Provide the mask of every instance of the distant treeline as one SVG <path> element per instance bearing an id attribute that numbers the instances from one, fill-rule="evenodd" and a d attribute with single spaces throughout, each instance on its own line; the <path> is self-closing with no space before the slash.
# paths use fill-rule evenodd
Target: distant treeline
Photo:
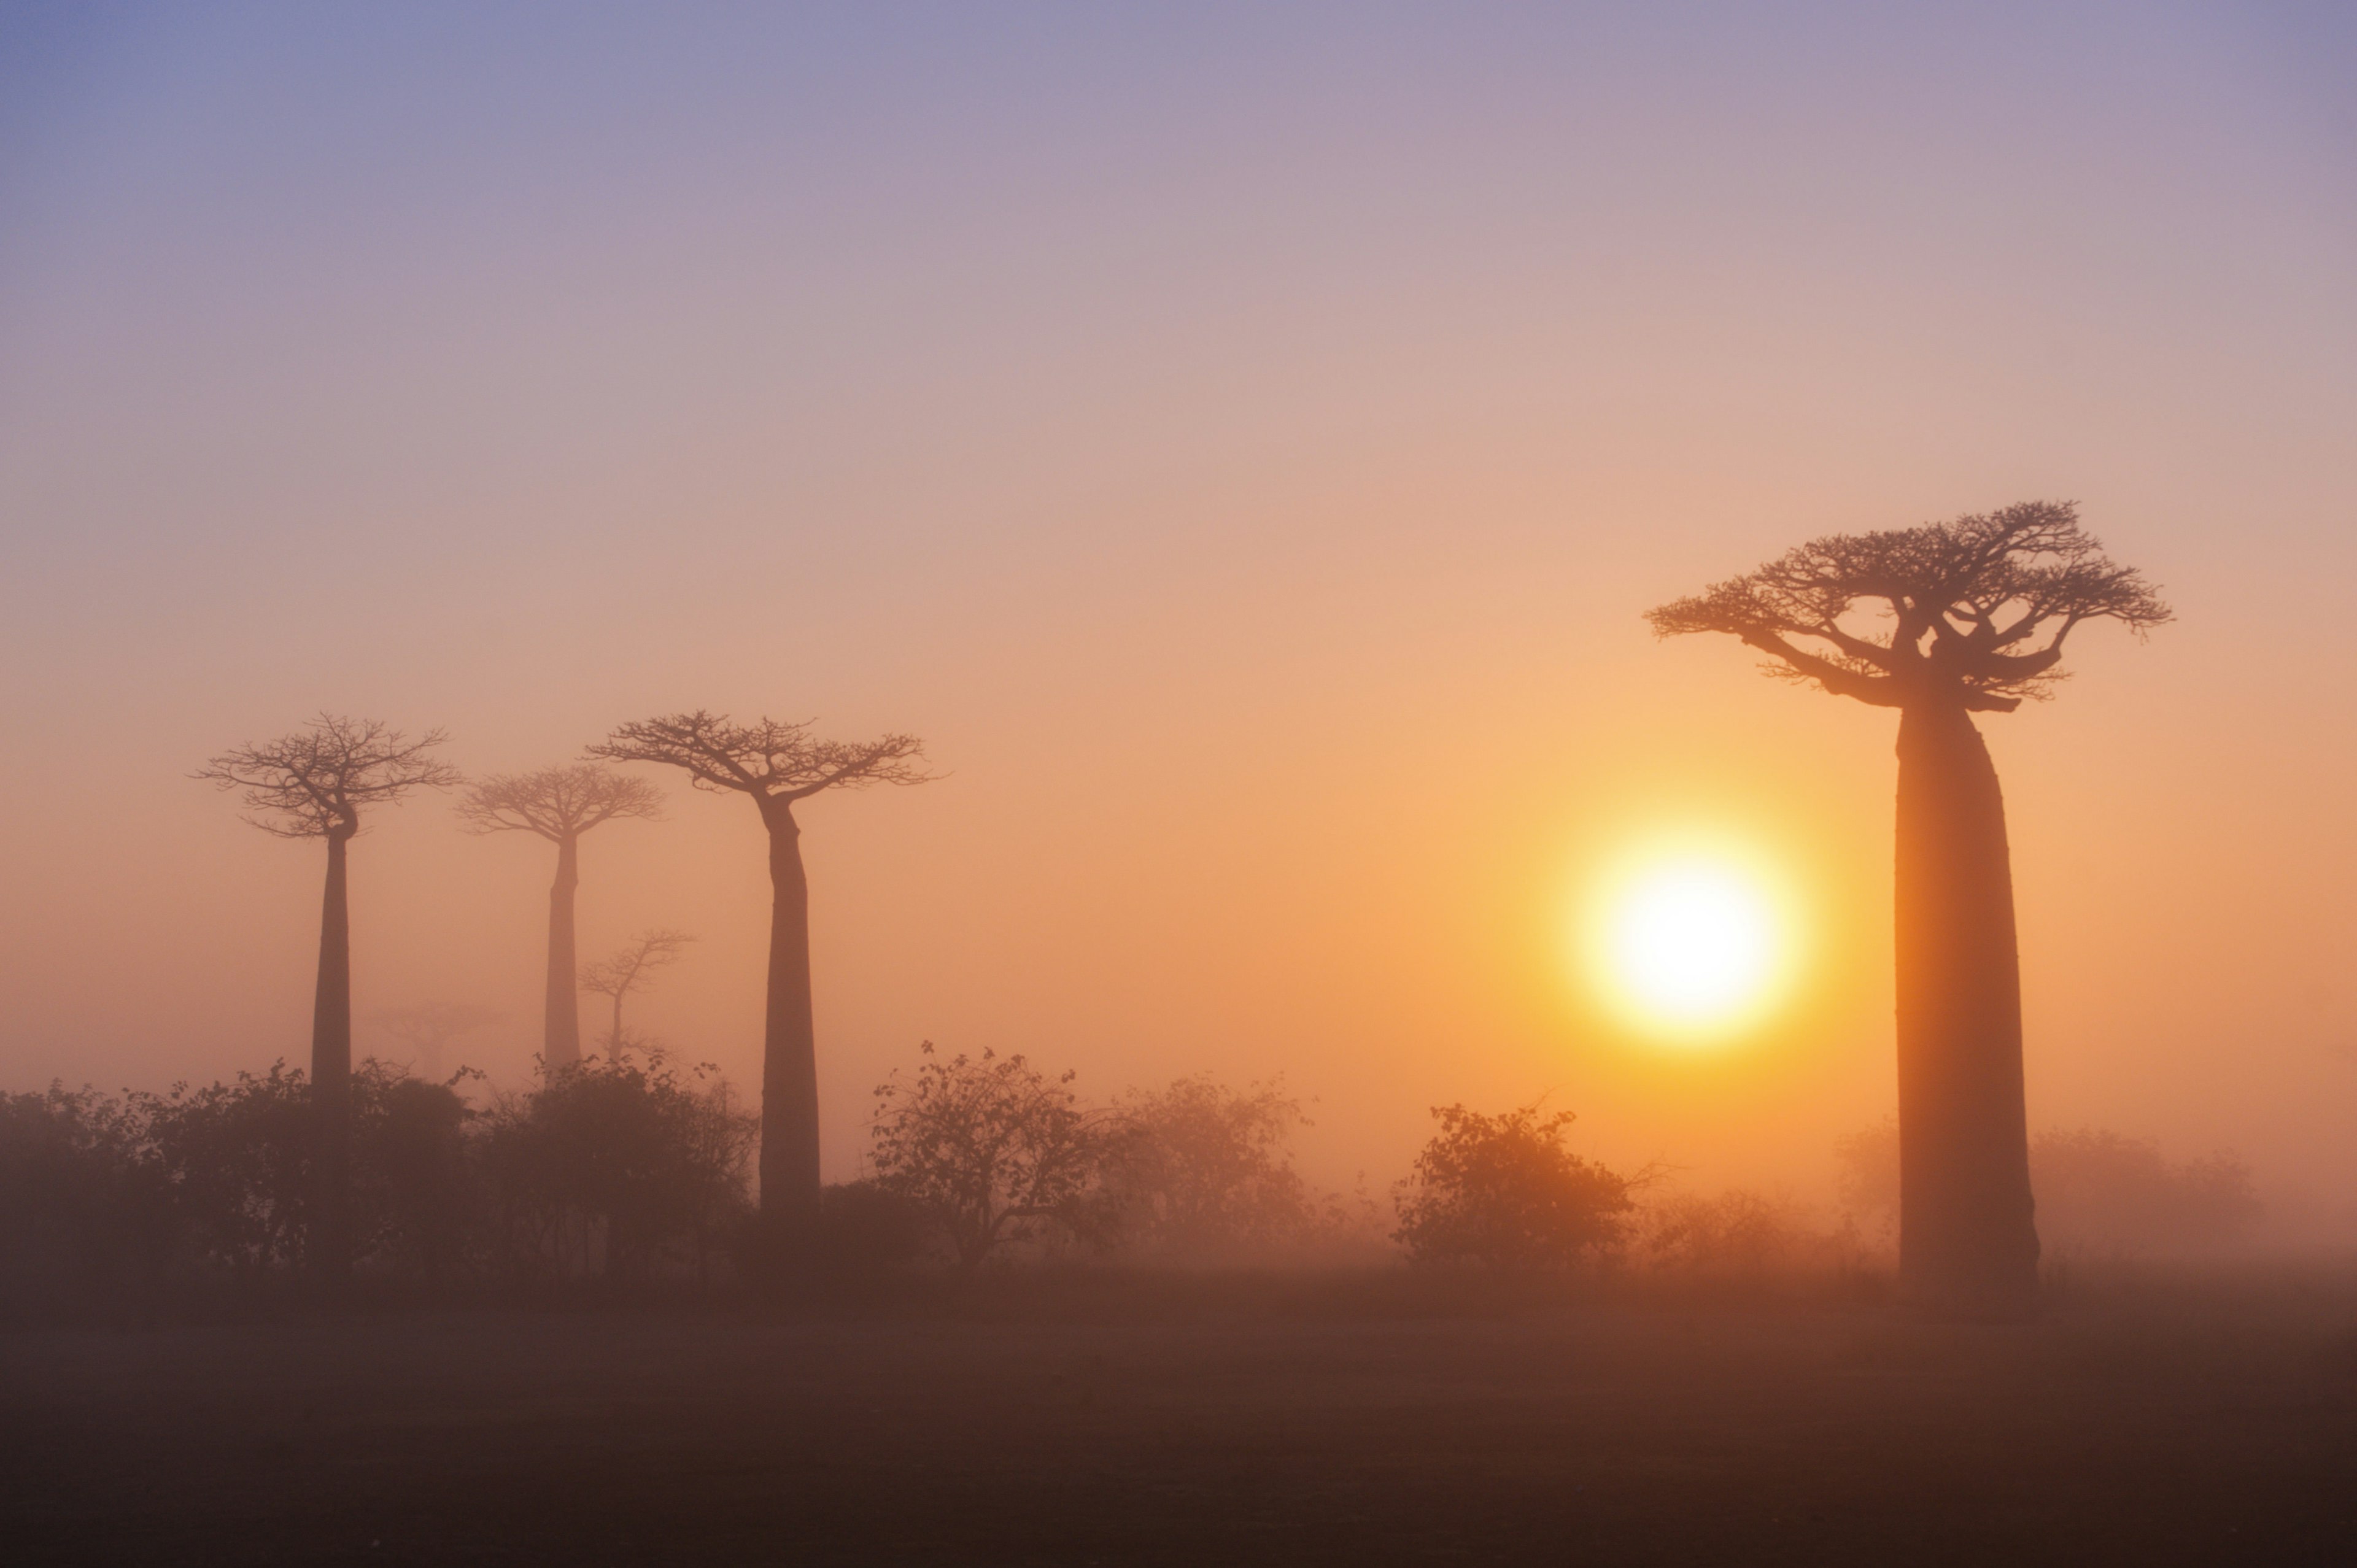
<path id="1" fill-rule="evenodd" d="M 1896 1140 L 1887 1128 L 1843 1143 L 1846 1216 L 1828 1220 L 1800 1204 L 1760 1193 L 1681 1191 L 1663 1170 L 1618 1173 L 1571 1150 L 1572 1113 L 1529 1105 L 1495 1114 L 1437 1107 L 1437 1130 L 1387 1203 L 1318 1189 L 1297 1171 L 1290 1144 L 1306 1110 L 1279 1082 L 1234 1087 L 1202 1075 L 1094 1103 L 1020 1055 L 941 1056 L 931 1046 L 877 1089 L 865 1178 L 829 1187 L 785 1259 L 758 1222 L 752 1179 L 759 1125 L 714 1069 L 630 1043 L 545 1073 L 531 1090 L 466 1095 L 471 1071 L 436 1083 L 372 1059 L 353 1073 L 350 1230 L 360 1281 L 383 1296 L 424 1301 L 597 1289 L 694 1293 L 755 1287 L 782 1262 L 794 1285 L 950 1276 L 1042 1260 L 1113 1259 L 1165 1265 L 1375 1262 L 1527 1275 L 1620 1273 L 1739 1282 L 1869 1273 L 1888 1262 L 1875 1228 L 1896 1197 Z M 303 1280 L 313 1230 L 312 1104 L 303 1073 L 281 1066 L 166 1094 L 64 1089 L 0 1095 L 0 1315 L 21 1321 L 102 1310 L 182 1311 L 271 1299 Z M 2037 1142 L 2042 1220 L 2059 1251 L 2211 1251 L 2244 1239 L 2259 1212 L 2246 1168 L 2227 1156 L 2172 1165 L 2151 1145 L 2093 1132 Z"/>

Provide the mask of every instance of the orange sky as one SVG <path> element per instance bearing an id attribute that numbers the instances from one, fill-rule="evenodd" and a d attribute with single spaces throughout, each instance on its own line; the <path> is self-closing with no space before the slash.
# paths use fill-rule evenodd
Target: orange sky
<path id="1" fill-rule="evenodd" d="M 5 638 L 0 1079 L 150 1084 L 306 1056 L 319 852 L 256 834 L 188 770 L 322 707 L 453 731 L 452 760 L 477 772 L 559 762 L 617 721 L 693 705 L 925 736 L 946 780 L 808 809 L 829 1173 L 855 1169 L 867 1089 L 917 1044 L 1026 1049 L 1104 1091 L 1194 1070 L 1286 1079 L 1318 1102 L 1304 1153 L 1325 1180 L 1398 1175 L 1437 1101 L 1495 1108 L 1550 1090 L 1604 1156 L 1821 1188 L 1832 1140 L 1889 1109 L 1890 715 L 1760 680 L 1734 645 L 1652 640 L 1640 612 L 1813 534 L 2063 497 L 2180 612 L 2148 645 L 2091 628 L 2060 701 L 1986 723 L 2010 802 L 2026 964 L 2032 1125 L 2091 1123 L 2249 1156 L 2283 1211 L 2356 1217 L 2352 669 L 2335 616 L 2356 558 L 2355 124 L 2329 91 L 2352 40 L 2302 11 L 2040 7 L 1935 24 L 1850 8 L 1528 16 L 1352 10 L 1113 21 L 1081 11 L 734 16 L 691 39 L 642 15 L 140 15 L 13 36 L 0 95 L 0 639 Z M 1806 983 L 1770 1027 L 1706 1057 L 1625 1038 L 1569 969 L 1570 910 L 1616 844 L 1690 823 L 1742 835 L 1784 863 L 1813 912 Z M 353 855 L 359 1009 L 448 998 L 507 1014 L 465 1053 L 514 1083 L 534 1048 L 546 855 L 536 841 L 466 838 L 432 798 L 379 818 Z M 766 880 L 751 808 L 678 790 L 670 822 L 601 829 L 584 852 L 584 956 L 655 924 L 703 938 L 634 1015 L 683 1050 L 756 1083 Z"/>

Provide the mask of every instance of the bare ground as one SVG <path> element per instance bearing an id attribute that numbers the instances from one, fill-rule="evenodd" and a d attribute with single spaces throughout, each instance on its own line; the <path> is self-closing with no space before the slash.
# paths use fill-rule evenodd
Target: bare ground
<path id="1" fill-rule="evenodd" d="M 2357 1563 L 2357 1291 L 2346 1274 L 2118 1281 L 2072 1293 L 2033 1326 L 1912 1322 L 1876 1305 L 1629 1298 L 1544 1305 L 1435 1300 L 1384 1279 L 1041 1286 L 856 1315 L 602 1313 L 337 1316 L 136 1331 L 54 1330 L 0 1338 L 0 1554 L 12 1563 Z"/>

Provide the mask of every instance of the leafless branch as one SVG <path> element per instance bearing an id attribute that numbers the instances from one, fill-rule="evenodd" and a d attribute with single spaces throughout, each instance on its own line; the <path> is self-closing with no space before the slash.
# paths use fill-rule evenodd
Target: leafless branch
<path id="1" fill-rule="evenodd" d="M 525 831 L 558 843 L 617 818 L 658 819 L 662 814 L 663 793 L 649 781 L 619 775 L 592 763 L 548 768 L 523 774 L 490 776 L 473 783 L 457 806 L 457 814 L 469 832 Z"/>
<path id="2" fill-rule="evenodd" d="M 395 801 L 414 788 L 448 789 L 463 782 L 457 769 L 425 754 L 447 741 L 444 730 L 431 729 L 413 739 L 380 722 L 322 714 L 298 731 L 268 742 L 241 746 L 212 758 L 191 776 L 226 790 L 241 790 L 248 822 L 268 832 L 288 838 L 350 837 L 360 832 L 361 808 Z"/>
<path id="3" fill-rule="evenodd" d="M 744 792 L 764 800 L 796 801 L 831 789 L 925 784 L 938 776 L 925 769 L 922 742 L 912 736 L 894 734 L 861 744 L 816 739 L 810 732 L 815 721 L 782 722 L 766 718 L 747 725 L 699 710 L 619 725 L 605 741 L 586 748 L 587 757 L 610 761 L 655 763 L 683 768 L 698 789 Z"/>
<path id="4" fill-rule="evenodd" d="M 619 1001 L 634 989 L 645 986 L 653 972 L 678 961 L 685 946 L 696 940 L 693 935 L 666 929 L 654 929 L 640 934 L 613 956 L 582 967 L 579 981 L 582 989 Z"/>
<path id="5" fill-rule="evenodd" d="M 1730 634 L 1770 656 L 1770 672 L 1881 706 L 1945 698 L 1973 711 L 2009 711 L 2025 699 L 2043 699 L 2066 674 L 2059 668 L 2065 639 L 2085 620 L 2115 619 L 2141 636 L 2173 616 L 2136 570 L 2112 563 L 2079 524 L 2074 503 L 2031 502 L 1916 528 L 1819 538 L 1756 570 L 1648 613 L 1660 637 L 1711 632 Z"/>

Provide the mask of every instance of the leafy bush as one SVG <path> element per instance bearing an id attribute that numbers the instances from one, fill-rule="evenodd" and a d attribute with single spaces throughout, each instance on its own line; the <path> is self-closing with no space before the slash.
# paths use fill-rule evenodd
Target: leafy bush
<path id="1" fill-rule="evenodd" d="M 147 1147 L 167 1182 L 188 1242 L 200 1259 L 242 1278 L 301 1265 L 307 1215 L 313 1126 L 306 1075 L 281 1061 L 261 1077 L 240 1071 L 232 1083 L 216 1082 L 199 1089 L 178 1083 L 167 1096 L 133 1095 L 133 1112 L 143 1119 Z M 383 1080 L 398 1073 L 371 1059 L 352 1074 L 355 1144 L 366 1142 L 368 1113 L 381 1102 Z M 365 1239 L 375 1228 L 361 1220 L 355 1234 Z M 365 1185 L 356 1158 L 355 1187 Z M 356 1219 L 368 1207 L 356 1202 Z"/>
<path id="2" fill-rule="evenodd" d="M 526 1094 L 500 1098 L 488 1116 L 472 1111 L 451 1083 L 414 1080 L 399 1067 L 368 1059 L 352 1073 L 351 1208 L 359 1273 L 443 1289 L 486 1273 L 531 1279 L 606 1273 L 634 1278 L 690 1267 L 700 1278 L 748 1206 L 745 1176 L 756 1124 L 731 1103 L 726 1086 L 661 1062 L 593 1058 Z M 0 1316 L 38 1316 L 227 1282 L 243 1290 L 294 1274 L 302 1266 L 310 1198 L 313 1117 L 306 1075 L 283 1064 L 226 1082 L 112 1097 L 91 1089 L 0 1095 Z"/>
<path id="3" fill-rule="evenodd" d="M 1102 1246 L 1114 1233 L 1114 1208 L 1106 1173 L 1129 1133 L 1118 1119 L 1083 1109 L 1071 1087 L 1074 1073 L 1051 1079 L 1020 1055 L 1000 1058 L 992 1051 L 941 1060 L 930 1040 L 919 1047 L 924 1059 L 909 1079 L 896 1071 L 877 1089 L 870 1157 L 877 1190 L 911 1204 L 947 1249 L 960 1273 L 973 1272 L 1003 1243 L 1063 1238 Z"/>
<path id="4" fill-rule="evenodd" d="M 683 1076 L 668 1058 L 618 1052 L 554 1069 L 537 1090 L 498 1097 L 488 1115 L 482 1153 L 492 1219 L 492 1254 L 502 1273 L 562 1279 L 593 1274 L 642 1281 L 681 1266 L 704 1282 L 729 1236 L 749 1209 L 746 1167 L 759 1131 L 756 1118 L 737 1109 L 726 1082 L 707 1065 Z"/>
<path id="5" fill-rule="evenodd" d="M 1394 1235 L 1417 1264 L 1468 1263 L 1503 1272 L 1547 1272 L 1566 1269 L 1618 1247 L 1633 1205 L 1631 1180 L 1573 1154 L 1564 1143 L 1575 1114 L 1565 1111 L 1544 1116 L 1537 1102 L 1491 1117 L 1471 1112 L 1460 1104 L 1433 1109 L 1441 1131 L 1425 1146 L 1396 1197 L 1401 1224 Z"/>
<path id="6" fill-rule="evenodd" d="M 1674 1191 L 1644 1203 L 1635 1219 L 1634 1258 L 1657 1275 L 1750 1285 L 1807 1274 L 1855 1273 L 1859 1250 L 1855 1225 L 1844 1219 L 1829 1229 L 1812 1208 L 1788 1198 L 1745 1189 L 1729 1189 L 1715 1195 Z"/>
<path id="7" fill-rule="evenodd" d="M 0 1317 L 47 1316 L 85 1304 L 152 1288 L 170 1259 L 176 1227 L 170 1193 L 150 1149 L 138 1107 L 86 1087 L 73 1091 L 55 1084 L 43 1092 L 0 1093 Z"/>
<path id="8" fill-rule="evenodd" d="M 1159 1090 L 1133 1091 L 1117 1107 L 1129 1136 L 1109 1180 L 1123 1242 L 1148 1254 L 1197 1261 L 1298 1247 L 1332 1220 L 1327 1208 L 1293 1166 L 1288 1143 L 1296 1127 L 1308 1124 L 1301 1105 L 1275 1082 L 1233 1089 L 1205 1075 L 1182 1079 Z"/>

